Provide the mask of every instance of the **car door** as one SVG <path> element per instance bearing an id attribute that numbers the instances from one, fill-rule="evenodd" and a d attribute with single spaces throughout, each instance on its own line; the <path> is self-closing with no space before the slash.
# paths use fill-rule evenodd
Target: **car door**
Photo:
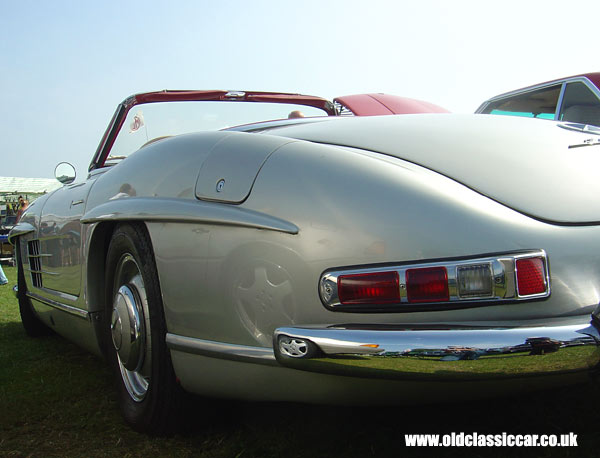
<path id="1" fill-rule="evenodd" d="M 82 232 L 80 220 L 85 210 L 87 197 L 95 178 L 79 183 L 67 185 L 57 191 L 48 199 L 43 208 L 40 222 L 39 235 L 42 274 L 41 283 L 42 288 L 60 292 L 75 296 L 79 296 L 81 289 L 82 247 Z"/>

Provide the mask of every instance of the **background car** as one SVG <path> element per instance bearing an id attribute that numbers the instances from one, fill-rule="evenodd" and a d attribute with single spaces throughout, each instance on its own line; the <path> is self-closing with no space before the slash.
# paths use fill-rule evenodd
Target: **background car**
<path id="1" fill-rule="evenodd" d="M 209 91 L 173 91 L 136 95 L 120 104 L 81 183 L 76 183 L 68 164 L 56 168 L 64 187 L 35 201 L 9 235 L 18 252 L 18 296 L 23 325 L 31 336 L 51 328 L 107 359 L 118 381 L 120 406 L 125 419 L 136 429 L 157 434 L 171 429 L 186 393 L 254 400 L 365 404 L 456 398 L 463 389 L 472 397 L 585 380 L 597 363 L 600 224 L 596 167 L 600 160 L 593 147 L 578 148 L 576 160 L 569 150 L 572 145 L 589 145 L 590 134 L 528 119 L 425 113 L 396 116 L 341 116 L 333 104 L 321 98 L 286 94 Z"/>
<path id="2" fill-rule="evenodd" d="M 538 118 L 600 126 L 600 73 L 588 73 L 580 75 L 555 80 L 523 88 L 493 97 L 484 102 L 475 113 L 507 115 Z"/>

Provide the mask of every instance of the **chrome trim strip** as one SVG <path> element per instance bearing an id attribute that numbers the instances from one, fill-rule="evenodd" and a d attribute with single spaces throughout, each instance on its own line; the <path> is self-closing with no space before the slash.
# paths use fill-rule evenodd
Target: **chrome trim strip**
<path id="1" fill-rule="evenodd" d="M 187 200 L 167 198 L 130 197 L 107 202 L 96 207 L 85 214 L 81 220 L 82 225 L 96 222 L 128 220 L 196 223 L 207 224 L 247 227 L 297 234 L 299 230 L 295 224 L 266 214 L 242 208 L 236 205 L 194 200 Z"/>
<path id="2" fill-rule="evenodd" d="M 27 292 L 26 294 L 29 298 L 37 301 L 54 308 L 86 320 L 88 319 L 89 313 L 85 310 L 84 310 L 68 305 L 49 299 L 43 297 L 31 292 Z"/>
<path id="3" fill-rule="evenodd" d="M 37 270 L 28 268 L 24 268 L 25 271 L 27 272 L 39 274 L 46 274 L 52 276 L 58 276 L 61 274 L 54 272 L 42 270 Z"/>
<path id="4" fill-rule="evenodd" d="M 225 359 L 272 365 L 276 364 L 275 356 L 272 348 L 257 347 L 206 340 L 167 333 L 166 338 L 167 346 L 172 350 L 193 354 Z"/>
<path id="5" fill-rule="evenodd" d="M 588 323 L 520 328 L 473 328 L 418 326 L 392 328 L 333 326 L 284 327 L 276 329 L 274 336 L 276 358 L 282 365 L 296 369 L 350 376 L 374 378 L 442 380 L 473 380 L 538 376 L 588 371 L 600 366 L 600 333 L 587 317 Z"/>

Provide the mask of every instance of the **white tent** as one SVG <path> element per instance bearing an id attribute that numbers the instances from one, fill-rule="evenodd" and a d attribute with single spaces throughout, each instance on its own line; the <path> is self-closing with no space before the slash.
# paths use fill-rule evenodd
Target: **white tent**
<path id="1" fill-rule="evenodd" d="M 40 195 L 55 190 L 63 185 L 55 179 L 41 178 L 2 177 L 0 177 L 0 194 L 33 194 Z"/>

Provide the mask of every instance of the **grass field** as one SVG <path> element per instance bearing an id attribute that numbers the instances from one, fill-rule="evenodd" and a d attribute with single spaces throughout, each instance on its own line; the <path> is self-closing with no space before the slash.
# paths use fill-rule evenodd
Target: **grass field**
<path id="1" fill-rule="evenodd" d="M 517 397 L 411 407 L 360 408 L 216 401 L 208 410 L 202 400 L 194 400 L 192 410 L 197 413 L 186 431 L 170 438 L 152 438 L 133 432 L 122 422 L 115 399 L 108 370 L 101 360 L 56 335 L 35 339 L 27 338 L 21 328 L 17 303 L 9 285 L 0 288 L 0 457 L 105 456 L 132 457 L 348 457 L 423 456 L 428 452 L 448 456 L 568 456 L 596 456 L 600 441 L 597 425 L 599 405 L 596 385 L 592 383 Z M 403 433 L 445 434 L 453 432 L 492 434 L 567 434 L 572 432 L 578 435 L 579 447 L 566 449 L 554 448 L 470 448 L 458 448 L 432 450 L 405 447 Z M 11 285 L 16 281 L 15 268 L 4 268 Z"/>

